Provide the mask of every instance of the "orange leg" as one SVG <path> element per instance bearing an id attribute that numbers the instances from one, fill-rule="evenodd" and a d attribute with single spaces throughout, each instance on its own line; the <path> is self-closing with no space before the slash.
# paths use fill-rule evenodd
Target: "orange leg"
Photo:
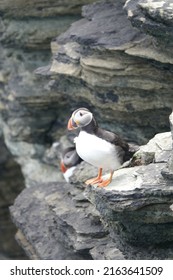
<path id="1" fill-rule="evenodd" d="M 103 181 L 102 179 L 102 182 L 98 184 L 98 187 L 105 187 L 111 183 L 114 171 L 113 170 L 110 174 L 110 175 L 109 179 Z"/>
<path id="2" fill-rule="evenodd" d="M 100 168 L 98 174 L 99 175 L 95 178 L 90 179 L 85 182 L 85 184 L 90 185 L 88 184 L 92 184 L 101 183 L 103 181 L 101 177 L 102 177 L 102 168 Z"/>

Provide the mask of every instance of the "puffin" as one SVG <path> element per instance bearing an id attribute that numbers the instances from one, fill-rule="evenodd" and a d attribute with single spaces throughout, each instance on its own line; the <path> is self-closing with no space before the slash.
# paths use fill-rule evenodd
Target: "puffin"
<path id="1" fill-rule="evenodd" d="M 76 151 L 76 148 L 71 146 L 63 150 L 62 153 L 61 157 L 60 166 L 61 171 L 63 174 L 66 181 L 69 182 L 69 178 L 73 173 L 76 167 L 82 160 L 79 156 Z"/>
<path id="2" fill-rule="evenodd" d="M 98 174 L 96 178 L 89 179 L 85 183 L 86 185 L 95 184 L 99 187 L 106 187 L 111 183 L 113 175 L 115 170 L 119 169 L 123 163 L 130 159 L 129 146 L 127 142 L 122 139 L 116 134 L 112 132 L 103 129 L 99 127 L 97 122 L 92 112 L 91 112 L 86 108 L 79 108 L 73 112 L 68 122 L 67 129 L 69 130 L 80 129 L 79 135 L 74 140 L 76 147 L 77 154 L 85 161 L 90 164 L 98 168 Z M 103 169 L 111 172 L 110 173 L 109 178 L 103 181 L 102 174 Z"/>

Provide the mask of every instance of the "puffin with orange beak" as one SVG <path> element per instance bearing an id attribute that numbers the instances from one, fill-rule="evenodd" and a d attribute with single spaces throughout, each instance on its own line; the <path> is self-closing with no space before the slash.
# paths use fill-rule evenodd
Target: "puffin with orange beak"
<path id="1" fill-rule="evenodd" d="M 99 169 L 97 177 L 90 179 L 85 182 L 87 185 L 92 184 L 98 184 L 98 187 L 105 187 L 111 183 L 114 171 L 120 168 L 122 164 L 126 161 L 130 159 L 129 148 L 128 144 L 118 136 L 118 135 L 100 128 L 97 123 L 92 113 L 88 109 L 84 108 L 80 108 L 75 110 L 72 115 L 68 122 L 67 130 L 73 130 L 79 128 L 80 130 L 78 137 L 75 137 L 74 141 L 76 145 L 76 150 L 78 155 L 85 161 Z M 103 180 L 102 175 L 102 169 L 110 171 L 110 175 L 108 179 Z"/>
<path id="2" fill-rule="evenodd" d="M 67 182 L 69 182 L 69 178 L 73 173 L 76 167 L 82 160 L 77 153 L 75 147 L 69 147 L 65 149 L 64 149 L 61 156 L 60 168 L 62 173 L 63 173 L 64 177 Z"/>

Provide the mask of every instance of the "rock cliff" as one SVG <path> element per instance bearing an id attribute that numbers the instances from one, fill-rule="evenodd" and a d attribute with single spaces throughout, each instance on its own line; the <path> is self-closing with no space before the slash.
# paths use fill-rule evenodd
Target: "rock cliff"
<path id="1" fill-rule="evenodd" d="M 25 258 L 25 254 L 22 250 L 17 244 L 14 237 L 16 231 L 16 227 L 12 224 L 8 208 L 14 201 L 17 195 L 23 190 L 24 186 L 24 179 L 21 173 L 20 166 L 16 163 L 7 149 L 4 143 L 2 135 L 1 134 L 0 141 L 0 242 L 0 259 L 12 259 L 21 258 L 21 259 Z"/>
<path id="2" fill-rule="evenodd" d="M 50 43 L 52 39 L 67 29 L 73 21 L 75 21 L 81 17 L 81 5 L 93 2 L 92 0 L 82 1 L 75 0 L 71 1 L 46 1 L 28 0 L 24 1 L 16 0 L 0 0 L 0 103 L 0 190 L 1 194 L 0 201 L 1 230 L 0 235 L 0 258 L 23 258 L 24 254 L 17 245 L 14 240 L 14 235 L 16 230 L 10 219 L 8 208 L 27 183 L 27 173 L 31 174 L 34 180 L 34 171 L 39 180 L 46 169 L 45 176 L 52 176 L 47 167 L 40 162 L 40 156 L 44 150 L 44 146 L 40 145 L 40 142 L 46 145 L 47 139 L 45 141 L 45 128 L 47 124 L 52 122 L 51 113 L 53 117 L 52 105 L 49 110 L 48 108 L 51 102 L 50 97 L 44 98 L 44 90 L 36 80 L 33 72 L 38 67 L 47 64 L 50 58 Z M 19 156 L 19 165 L 13 160 Z M 21 172 L 20 166 L 23 166 L 23 170 L 24 178 Z M 37 105 L 33 110 L 33 104 Z M 38 152 L 35 152 L 35 145 Z M 32 96 L 37 98 L 32 100 Z M 36 119 L 39 119 L 36 125 Z"/>
<path id="3" fill-rule="evenodd" d="M 130 21 L 134 22 L 132 15 L 132 9 L 135 3 L 138 8 L 138 1 L 127 1 L 124 9 L 123 6 L 124 1 L 113 1 L 99 2 L 95 4 L 84 7 L 82 12 L 83 18 L 73 24 L 69 29 L 54 40 L 52 44 L 53 55 L 49 67 L 37 69 L 38 74 L 47 76 L 49 80 L 49 89 L 52 94 L 59 95 L 60 100 L 66 99 L 66 108 L 70 107 L 72 112 L 76 107 L 83 106 L 90 107 L 104 127 L 119 132 L 125 137 L 129 139 L 144 143 L 156 133 L 164 131 L 169 128 L 168 117 L 171 111 L 172 97 L 172 58 L 171 35 L 168 33 L 170 44 L 167 38 L 157 36 L 164 23 L 165 29 L 171 25 L 171 16 L 167 18 L 167 23 L 164 18 L 163 23 L 159 23 L 155 20 L 157 31 L 150 35 L 141 23 L 139 30 L 131 25 Z M 147 23 L 147 14 L 143 11 L 143 20 Z M 149 5 L 155 7 L 156 1 L 149 1 Z M 69 113 L 65 111 L 64 115 L 67 117 Z M 162 1 L 162 9 L 166 8 Z M 62 118 L 61 124 L 65 125 Z M 130 18 L 127 17 L 126 9 Z M 171 14 L 171 8 L 169 10 Z"/>
<path id="4" fill-rule="evenodd" d="M 90 171 L 91 167 L 84 162 L 80 163 L 76 170 L 75 175 L 71 177 L 70 184 L 60 182 L 40 184 L 33 182 L 31 188 L 27 188 L 19 195 L 14 204 L 10 209 L 13 220 L 22 233 L 22 238 L 18 236 L 19 241 L 25 249 L 30 258 L 53 259 L 172 259 L 173 255 L 173 239 L 172 235 L 173 227 L 173 181 L 169 178 L 168 174 L 172 174 L 172 166 L 169 162 L 170 156 L 173 152 L 172 147 L 172 137 L 170 132 L 158 134 L 146 145 L 140 147 L 134 157 L 134 161 L 137 157 L 138 166 L 126 167 L 116 171 L 112 182 L 107 188 L 99 188 L 95 186 L 86 186 L 82 183 L 90 173 L 84 174 L 80 170 Z M 26 239 L 30 249 L 25 247 Z M 148 164 L 148 157 L 152 162 Z M 138 164 L 141 159 L 142 165 Z M 170 119 L 172 124 L 172 116 Z M 166 178 L 164 175 L 166 171 Z"/>
<path id="5" fill-rule="evenodd" d="M 82 19 L 79 12 L 81 5 L 95 1 L 57 1 L 37 0 L 25 1 L 24 7 L 22 1 L 0 0 L 1 21 L 0 58 L 1 67 L 0 76 L 0 125 L 6 145 L 20 166 L 25 179 L 26 189 L 19 195 L 11 209 L 11 215 L 19 230 L 16 237 L 29 256 L 34 259 L 127 259 L 172 258 L 172 197 L 173 159 L 170 133 L 162 133 L 170 130 L 168 119 L 172 108 L 172 63 L 172 11 L 171 1 L 133 0 L 124 1 L 109 0 L 87 5 L 82 8 Z M 161 132 L 146 146 L 141 147 L 133 159 L 130 166 L 117 171 L 112 184 L 107 189 L 99 189 L 92 186 L 84 190 L 83 182 L 90 174 L 94 174 L 96 170 L 83 162 L 78 167 L 69 184 L 65 183 L 59 169 L 60 150 L 70 142 L 74 135 L 67 134 L 66 129 L 67 120 L 73 110 L 83 105 L 93 111 L 100 125 L 104 128 L 121 134 L 126 140 L 144 144 L 156 134 Z M 172 116 L 170 120 L 172 130 Z"/>

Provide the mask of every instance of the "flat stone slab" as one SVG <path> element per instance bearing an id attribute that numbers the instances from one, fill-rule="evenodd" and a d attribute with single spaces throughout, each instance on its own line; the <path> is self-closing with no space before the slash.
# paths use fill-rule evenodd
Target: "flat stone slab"
<path id="1" fill-rule="evenodd" d="M 82 195 L 81 189 L 78 189 L 71 185 L 64 183 L 52 183 L 39 185 L 33 182 L 33 186 L 23 191 L 15 201 L 14 205 L 9 208 L 14 222 L 25 237 L 27 241 L 35 251 L 35 256 L 40 259 L 90 259 L 91 257 L 89 250 L 100 244 L 107 235 L 108 234 L 101 223 L 100 218 L 97 212 L 90 202 Z"/>

